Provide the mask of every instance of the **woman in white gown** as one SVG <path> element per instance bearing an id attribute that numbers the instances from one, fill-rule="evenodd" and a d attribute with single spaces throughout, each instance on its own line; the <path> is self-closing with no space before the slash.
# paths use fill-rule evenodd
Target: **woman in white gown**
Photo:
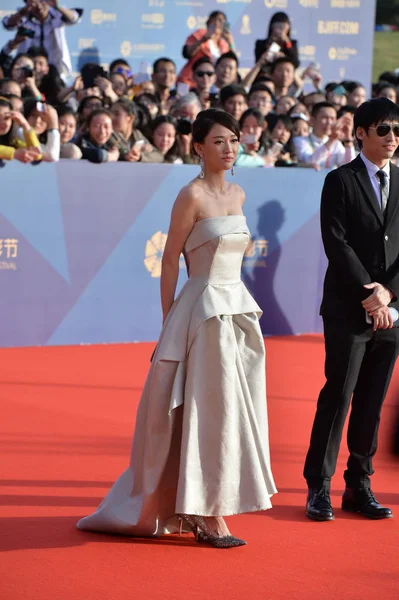
<path id="1" fill-rule="evenodd" d="M 272 508 L 270 498 L 276 491 L 270 466 L 266 401 L 264 343 L 259 324 L 260 309 L 241 281 L 241 264 L 250 236 L 242 210 L 245 194 L 239 186 L 225 181 L 225 171 L 233 167 L 239 144 L 239 127 L 233 117 L 221 110 L 209 109 L 200 113 L 193 125 L 194 148 L 201 160 L 201 174 L 180 191 L 173 207 L 170 226 L 162 263 L 161 295 L 164 324 L 138 408 L 130 465 L 115 483 L 96 511 L 78 522 L 78 529 L 135 536 L 155 536 L 172 531 L 179 519 L 181 527 L 195 532 L 197 541 L 222 548 L 246 544 L 231 535 L 223 518 L 229 515 Z M 189 278 L 178 296 L 174 299 L 179 269 L 179 259 L 182 251 L 186 259 Z"/>

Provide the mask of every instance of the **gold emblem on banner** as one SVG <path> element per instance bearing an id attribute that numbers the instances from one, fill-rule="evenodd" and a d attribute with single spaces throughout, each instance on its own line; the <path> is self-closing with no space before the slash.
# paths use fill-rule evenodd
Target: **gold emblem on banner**
<path id="1" fill-rule="evenodd" d="M 242 17 L 242 22 L 240 32 L 243 35 L 247 35 L 251 34 L 250 19 L 249 15 L 245 14 Z"/>
<path id="2" fill-rule="evenodd" d="M 130 56 L 132 51 L 132 45 L 130 41 L 123 41 L 120 48 L 120 52 L 123 57 L 125 57 L 125 58 Z"/>
<path id="3" fill-rule="evenodd" d="M 328 55 L 330 60 L 335 60 L 337 57 L 337 52 L 336 48 L 332 47 L 329 50 Z"/>
<path id="4" fill-rule="evenodd" d="M 167 234 L 157 230 L 146 243 L 144 265 L 153 278 L 158 278 L 161 276 L 162 266 L 162 258 L 167 238 Z M 186 270 L 186 264 L 182 253 L 179 260 L 179 269 Z"/>
<path id="5" fill-rule="evenodd" d="M 144 264 L 146 268 L 150 273 L 152 277 L 159 278 L 161 274 L 162 258 L 163 253 L 166 243 L 167 238 L 167 234 L 157 231 L 159 232 L 154 233 L 151 239 L 147 240 L 145 248 L 145 255 Z"/>

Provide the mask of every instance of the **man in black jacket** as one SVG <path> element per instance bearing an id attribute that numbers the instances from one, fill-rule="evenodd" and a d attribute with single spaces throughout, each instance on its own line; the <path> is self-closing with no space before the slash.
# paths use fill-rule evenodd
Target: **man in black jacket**
<path id="1" fill-rule="evenodd" d="M 380 413 L 398 353 L 399 341 L 398 313 L 399 303 L 399 169 L 389 163 L 399 143 L 399 107 L 385 98 L 366 101 L 356 110 L 354 122 L 355 133 L 362 151 L 356 159 L 327 175 L 322 193 L 321 208 L 321 227 L 324 246 L 328 261 L 321 311 L 323 317 L 326 353 L 325 371 L 326 383 L 320 393 L 304 473 L 309 489 L 306 512 L 310 519 L 324 521 L 334 519 L 330 498 L 330 480 L 334 473 L 345 419 L 352 399 L 348 431 L 349 458 L 344 476 L 346 487 L 342 501 L 342 509 L 373 519 L 392 517 L 392 512 L 378 503 L 370 487 L 370 477 L 373 473 L 372 459 L 376 451 Z"/>

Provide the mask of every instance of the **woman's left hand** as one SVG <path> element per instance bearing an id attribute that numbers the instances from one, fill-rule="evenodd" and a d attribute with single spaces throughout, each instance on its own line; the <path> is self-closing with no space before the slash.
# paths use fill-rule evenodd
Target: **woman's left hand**
<path id="1" fill-rule="evenodd" d="M 44 121 L 47 123 L 48 129 L 58 129 L 59 124 L 58 123 L 58 115 L 56 110 L 52 106 L 48 104 L 44 104 L 44 110 L 41 114 Z"/>
<path id="2" fill-rule="evenodd" d="M 226 40 L 230 47 L 233 47 L 234 45 L 234 39 L 232 33 L 229 31 L 223 33 L 222 37 Z"/>

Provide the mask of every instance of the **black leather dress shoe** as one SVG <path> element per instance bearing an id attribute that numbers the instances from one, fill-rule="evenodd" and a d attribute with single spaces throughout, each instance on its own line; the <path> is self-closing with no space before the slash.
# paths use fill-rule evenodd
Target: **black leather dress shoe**
<path id="1" fill-rule="evenodd" d="M 329 490 L 323 487 L 321 488 L 310 488 L 308 492 L 306 511 L 306 515 L 309 519 L 317 521 L 330 521 L 334 519 L 334 515 L 331 503 Z"/>
<path id="2" fill-rule="evenodd" d="M 393 517 L 391 509 L 381 506 L 376 499 L 370 488 L 361 488 L 357 489 L 353 488 L 346 488 L 342 500 L 342 510 L 350 512 L 354 512 L 370 519 L 384 519 Z"/>

